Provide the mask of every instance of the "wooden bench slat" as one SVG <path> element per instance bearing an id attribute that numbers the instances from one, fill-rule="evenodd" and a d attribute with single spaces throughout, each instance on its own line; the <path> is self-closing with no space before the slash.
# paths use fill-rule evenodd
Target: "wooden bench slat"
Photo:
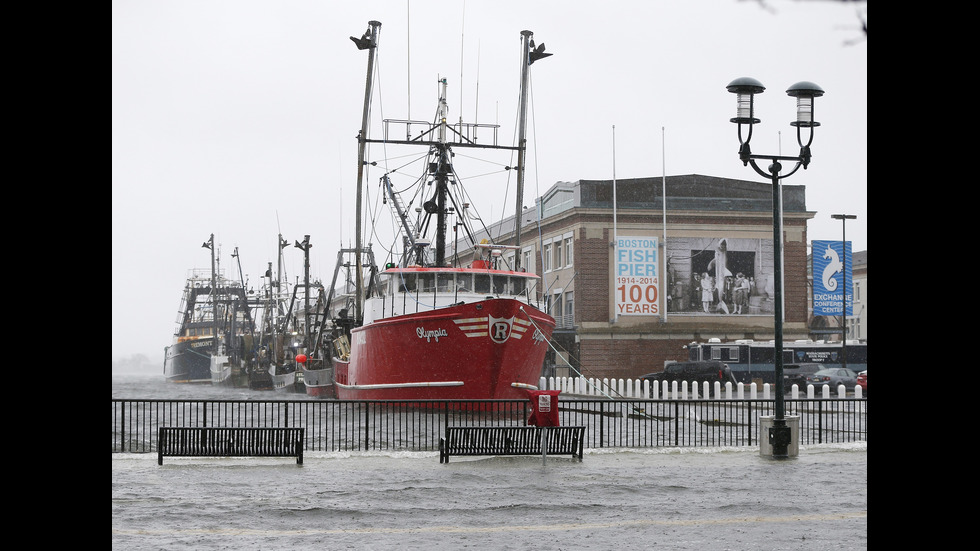
<path id="1" fill-rule="evenodd" d="M 158 433 L 158 464 L 162 465 L 164 456 L 173 457 L 177 456 L 200 457 L 218 456 L 241 457 L 296 457 L 297 464 L 303 464 L 303 452 L 305 437 L 305 428 L 296 427 L 160 427 Z"/>
<path id="2" fill-rule="evenodd" d="M 541 440 L 543 427 L 531 426 L 490 426 L 488 427 L 447 427 L 445 436 L 440 441 L 440 463 L 448 463 L 450 455 L 542 455 Z M 547 454 L 560 455 L 571 455 L 581 460 L 583 454 L 585 426 L 565 426 L 563 427 L 548 427 L 548 439 Z"/>

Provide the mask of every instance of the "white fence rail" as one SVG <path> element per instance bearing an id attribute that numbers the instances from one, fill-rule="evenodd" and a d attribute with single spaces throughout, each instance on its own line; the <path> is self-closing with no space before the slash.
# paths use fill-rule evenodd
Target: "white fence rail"
<path id="1" fill-rule="evenodd" d="M 685 381 L 664 382 L 652 385 L 649 381 L 637 379 L 601 379 L 578 377 L 541 377 L 538 388 L 542 390 L 560 390 L 562 394 L 587 397 L 657 399 L 693 400 L 714 398 L 721 399 L 760 399 L 757 383 L 746 385 L 740 382 L 735 385 L 728 381 L 723 385 L 719 382 L 698 384 Z M 803 390 L 794 384 L 788 391 L 792 398 L 845 398 L 849 393 L 844 385 L 839 385 L 833 390 L 830 385 L 808 385 Z M 771 399 L 775 389 L 773 384 L 765 383 L 762 387 L 762 399 Z M 863 389 L 859 386 L 854 386 L 853 398 L 863 398 Z"/>

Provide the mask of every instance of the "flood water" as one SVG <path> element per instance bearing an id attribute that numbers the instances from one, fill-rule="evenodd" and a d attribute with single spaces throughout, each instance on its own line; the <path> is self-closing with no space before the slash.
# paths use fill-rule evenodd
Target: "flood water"
<path id="1" fill-rule="evenodd" d="M 112 549 L 258 550 L 263 549 L 347 549 L 600 550 L 623 549 L 717 550 L 867 549 L 867 443 L 802 446 L 798 457 L 779 460 L 761 456 L 757 448 L 722 448 L 586 449 L 583 461 L 562 457 L 452 458 L 449 464 L 439 464 L 438 452 L 306 452 L 301 466 L 292 458 L 166 458 L 161 467 L 155 454 L 112 454 Z M 159 376 L 113 377 L 113 398 L 269 399 L 271 392 L 170 385 Z"/>

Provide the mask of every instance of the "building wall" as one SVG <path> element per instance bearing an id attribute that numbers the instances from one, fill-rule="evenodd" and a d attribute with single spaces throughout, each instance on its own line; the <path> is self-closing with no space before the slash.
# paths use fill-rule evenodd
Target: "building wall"
<path id="1" fill-rule="evenodd" d="M 542 273 L 546 290 L 564 281 L 563 291 L 575 291 L 575 344 L 569 346 L 573 367 L 586 377 L 605 378 L 635 378 L 648 373 L 661 371 L 665 362 L 687 360 L 687 343 L 714 337 L 730 340 L 750 338 L 768 340 L 774 338 L 772 308 L 753 316 L 739 316 L 675 314 L 667 312 L 666 316 L 615 317 L 610 264 L 613 252 L 613 231 L 611 214 L 580 211 L 551 220 L 541 228 L 544 238 L 574 229 L 574 277 L 554 272 Z M 787 240 L 784 244 L 784 297 L 785 305 L 784 340 L 806 338 L 807 300 L 806 264 L 807 258 L 805 218 L 786 223 Z M 736 225 L 728 224 L 722 217 L 703 221 L 682 231 L 725 236 L 738 235 L 767 240 L 762 254 L 772 255 L 771 241 L 772 233 L 771 220 L 742 221 Z M 660 237 L 663 226 L 661 213 L 651 212 L 644 214 L 634 214 L 617 224 L 620 235 L 641 233 Z M 672 216 L 668 214 L 668 249 L 671 238 Z"/>
<path id="2" fill-rule="evenodd" d="M 726 341 L 741 339 L 770 340 L 774 338 L 772 277 L 773 229 L 770 184 L 691 175 L 667 178 L 666 236 L 660 179 L 636 179 L 621 189 L 629 189 L 614 218 L 608 182 L 584 181 L 558 184 L 539 200 L 539 212 L 548 212 L 547 219 L 523 219 L 521 248 L 533 250 L 534 266 L 527 266 L 543 278 L 538 292 L 554 297 L 554 291 L 574 292 L 574 311 L 571 325 L 555 329 L 554 343 L 568 352 L 571 373 L 602 379 L 637 378 L 648 373 L 662 371 L 665 362 L 687 360 L 687 343 L 717 338 Z M 680 278 L 690 278 L 690 248 L 696 243 L 712 243 L 723 239 L 751 247 L 755 256 L 755 304 L 748 315 L 704 314 L 698 311 L 666 312 L 668 288 L 667 257 L 673 258 Z M 785 341 L 808 338 L 807 222 L 815 214 L 806 210 L 802 186 L 784 186 L 783 239 L 783 290 L 784 312 L 783 337 Z M 656 237 L 660 246 L 660 315 L 616 316 L 613 283 L 614 235 Z M 570 265 L 546 271 L 542 269 L 540 246 L 570 232 L 574 236 L 573 259 Z M 549 367 L 563 367 L 564 360 L 548 359 L 543 374 L 550 375 Z"/>

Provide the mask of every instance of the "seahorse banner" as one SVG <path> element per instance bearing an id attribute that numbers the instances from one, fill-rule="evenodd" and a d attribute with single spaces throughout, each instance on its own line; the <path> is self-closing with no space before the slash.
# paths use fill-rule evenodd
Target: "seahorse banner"
<path id="1" fill-rule="evenodd" d="M 846 307 L 846 316 L 852 316 L 853 288 L 851 242 L 831 241 L 812 241 L 813 310 L 813 315 L 832 316 L 840 316 L 842 311 L 845 273 L 847 290 Z M 846 251 L 842 250 L 846 243 Z"/>

